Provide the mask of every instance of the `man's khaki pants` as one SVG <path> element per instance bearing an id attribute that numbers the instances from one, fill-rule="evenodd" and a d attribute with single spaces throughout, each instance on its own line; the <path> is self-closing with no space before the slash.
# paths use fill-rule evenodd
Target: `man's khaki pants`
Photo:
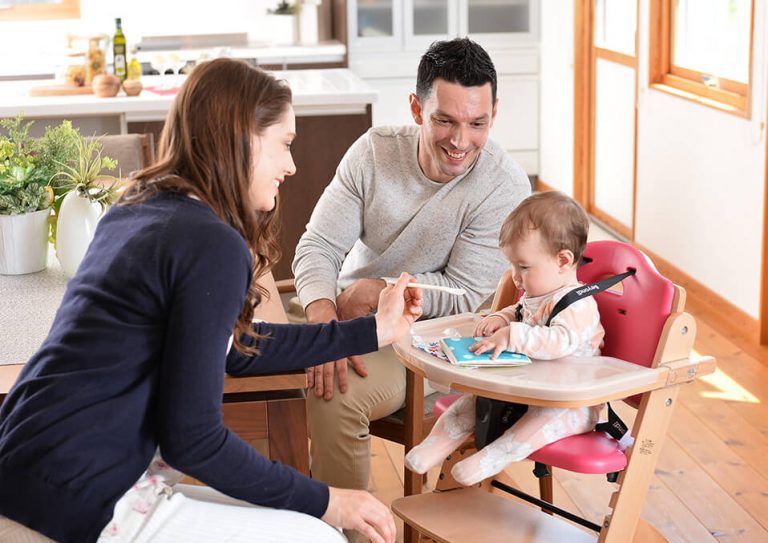
<path id="1" fill-rule="evenodd" d="M 307 391 L 307 408 L 311 441 L 311 467 L 312 477 L 335 487 L 367 490 L 370 474 L 370 440 L 369 427 L 370 421 L 385 417 L 401 408 L 405 401 L 405 368 L 401 365 L 391 347 L 362 356 L 368 373 L 368 377 L 362 378 L 349 366 L 349 385 L 346 393 L 340 393 L 336 384 L 333 398 L 329 401 L 316 397 L 313 390 Z"/>

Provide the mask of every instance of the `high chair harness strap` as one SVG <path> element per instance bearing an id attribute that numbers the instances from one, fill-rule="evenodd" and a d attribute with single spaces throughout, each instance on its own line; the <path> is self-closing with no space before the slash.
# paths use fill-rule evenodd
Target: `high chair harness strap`
<path id="1" fill-rule="evenodd" d="M 577 301 L 595 294 L 606 290 L 620 282 L 624 279 L 636 273 L 635 269 L 631 268 L 626 272 L 608 277 L 600 281 L 577 287 L 569 292 L 556 303 L 545 325 L 549 327 L 554 317 L 569 306 Z"/>

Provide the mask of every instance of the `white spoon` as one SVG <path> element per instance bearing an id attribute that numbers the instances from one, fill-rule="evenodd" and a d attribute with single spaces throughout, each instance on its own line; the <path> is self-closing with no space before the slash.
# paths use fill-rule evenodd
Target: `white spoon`
<path id="1" fill-rule="evenodd" d="M 437 285 L 428 284 L 424 284 L 416 282 L 411 282 L 407 284 L 410 287 L 414 287 L 423 289 L 428 290 L 434 290 L 441 291 L 456 295 L 462 296 L 468 294 L 463 288 L 449 287 Z M 398 280 L 395 278 L 384 278 L 385 281 L 390 284 L 395 284 Z"/>

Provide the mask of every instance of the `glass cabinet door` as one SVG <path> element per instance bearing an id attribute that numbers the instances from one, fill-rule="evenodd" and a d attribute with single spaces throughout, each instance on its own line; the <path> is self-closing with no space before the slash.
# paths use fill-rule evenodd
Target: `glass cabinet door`
<path id="1" fill-rule="evenodd" d="M 413 35 L 417 36 L 432 35 L 447 35 L 449 31 L 448 25 L 449 17 L 449 4 L 448 0 L 413 0 Z"/>
<path id="2" fill-rule="evenodd" d="M 457 34 L 457 0 L 405 0 L 404 4 L 405 16 L 405 34 L 407 47 L 422 49 L 429 45 L 432 41 L 451 38 Z"/>
<path id="3" fill-rule="evenodd" d="M 357 37 L 361 38 L 380 37 L 389 37 L 394 35 L 394 25 L 393 0 L 359 0 L 357 4 Z"/>
<path id="4" fill-rule="evenodd" d="M 482 36 L 512 37 L 516 36 L 529 37 L 536 35 L 538 4 L 538 0 L 462 0 L 467 9 L 463 10 L 466 16 L 464 31 L 469 35 Z"/>
<path id="5" fill-rule="evenodd" d="M 401 46 L 402 36 L 402 0 L 350 0 L 347 5 L 349 18 L 350 42 L 363 47 Z"/>

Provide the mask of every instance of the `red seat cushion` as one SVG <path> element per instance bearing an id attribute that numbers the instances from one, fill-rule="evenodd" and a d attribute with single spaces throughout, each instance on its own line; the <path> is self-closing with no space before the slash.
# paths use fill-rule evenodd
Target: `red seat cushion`
<path id="1" fill-rule="evenodd" d="M 460 398 L 460 395 L 456 394 L 450 395 L 445 395 L 439 398 L 435 403 L 432 409 L 432 413 L 437 419 L 447 410 L 450 405 Z"/>
<path id="2" fill-rule="evenodd" d="M 530 455 L 529 459 L 555 467 L 580 473 L 599 474 L 605 474 L 623 470 L 627 463 L 626 455 L 620 449 L 617 441 L 602 432 L 593 431 L 587 433 L 568 437 L 541 448 Z M 439 398 L 433 408 L 433 414 L 438 418 L 460 395 L 449 395 Z"/>
<path id="3" fill-rule="evenodd" d="M 627 459 L 616 440 L 608 436 L 603 432 L 592 431 L 587 433 L 568 437 L 541 448 L 530 455 L 529 459 L 548 465 L 575 472 L 593 474 L 603 474 L 620 471 L 626 467 Z"/>

